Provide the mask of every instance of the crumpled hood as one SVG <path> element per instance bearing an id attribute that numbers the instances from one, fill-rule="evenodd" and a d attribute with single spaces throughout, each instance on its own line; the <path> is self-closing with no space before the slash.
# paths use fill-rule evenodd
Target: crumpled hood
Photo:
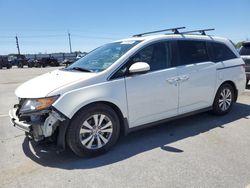
<path id="1" fill-rule="evenodd" d="M 83 81 L 96 75 L 95 73 L 87 73 L 83 72 L 73 71 L 56 70 L 51 72 L 50 72 L 34 78 L 24 83 L 17 88 L 15 92 L 16 96 L 22 98 L 40 98 L 45 97 L 51 92 L 54 90 L 71 83 L 82 80 Z"/>

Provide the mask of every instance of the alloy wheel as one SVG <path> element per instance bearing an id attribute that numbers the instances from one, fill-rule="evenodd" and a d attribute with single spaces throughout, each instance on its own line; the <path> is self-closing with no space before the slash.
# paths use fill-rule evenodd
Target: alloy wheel
<path id="1" fill-rule="evenodd" d="M 219 102 L 219 106 L 222 111 L 224 111 L 228 110 L 231 105 L 232 101 L 232 93 L 230 89 L 226 88 L 222 90 L 220 94 Z"/>
<path id="2" fill-rule="evenodd" d="M 98 149 L 102 147 L 109 142 L 113 132 L 113 126 L 112 122 L 109 117 L 103 114 L 96 114 L 92 115 L 84 121 L 80 129 L 80 140 L 84 147 L 88 148 L 89 149 Z"/>

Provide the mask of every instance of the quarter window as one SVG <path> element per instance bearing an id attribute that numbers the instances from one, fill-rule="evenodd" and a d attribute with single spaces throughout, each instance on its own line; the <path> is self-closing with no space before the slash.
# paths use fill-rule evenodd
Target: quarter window
<path id="1" fill-rule="evenodd" d="M 237 58 L 235 54 L 224 44 L 220 43 L 212 43 L 212 47 L 214 56 L 214 61 L 216 62 L 225 61 L 231 59 Z"/>

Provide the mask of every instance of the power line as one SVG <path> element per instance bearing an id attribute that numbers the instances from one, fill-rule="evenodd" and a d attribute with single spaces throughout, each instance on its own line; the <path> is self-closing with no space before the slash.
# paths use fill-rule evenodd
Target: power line
<path id="1" fill-rule="evenodd" d="M 67 36 L 66 34 L 56 35 L 19 35 L 18 38 L 55 38 L 68 37 L 69 35 L 70 34 L 70 36 L 78 37 L 82 38 L 86 38 L 101 39 L 115 40 L 119 37 L 111 36 L 113 37 L 105 37 L 95 36 L 74 34 L 73 35 L 70 33 L 68 32 Z M 0 36 L 0 38 L 16 38 L 13 36 Z M 122 38 L 121 36 L 118 38 Z"/>
<path id="2" fill-rule="evenodd" d="M 80 35 L 74 35 L 76 34 L 72 35 L 72 36 L 81 38 L 85 38 L 98 39 L 111 40 L 117 40 L 117 38 L 111 37 L 102 37 L 94 36 Z"/>
<path id="3" fill-rule="evenodd" d="M 66 37 L 62 40 L 63 39 L 56 39 L 62 41 L 66 39 L 67 36 L 68 40 L 68 41 L 70 53 L 72 53 L 72 47 L 71 38 L 72 36 L 78 38 L 92 39 L 103 40 L 109 40 L 107 41 L 113 40 L 117 40 L 118 38 L 119 37 L 115 38 L 114 36 L 110 37 L 101 37 L 97 36 L 81 35 L 77 35 L 73 34 L 73 36 L 68 30 L 68 32 L 67 34 L 55 35 L 26 35 L 6 36 L 0 36 L 0 39 L 5 39 L 9 41 L 15 39 L 17 50 L 19 55 L 20 53 L 21 55 L 20 48 L 19 40 L 20 38 L 24 40 L 21 40 L 21 41 L 25 43 L 25 42 L 29 42 L 31 40 L 25 40 L 26 39 L 33 38 L 35 39 L 31 41 L 35 41 L 36 38 L 37 40 L 41 38 L 45 39 L 46 38 L 59 38 Z"/>

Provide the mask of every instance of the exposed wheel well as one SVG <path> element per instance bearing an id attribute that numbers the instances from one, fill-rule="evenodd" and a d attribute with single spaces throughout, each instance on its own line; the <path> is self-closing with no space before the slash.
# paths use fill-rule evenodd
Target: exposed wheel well
<path id="1" fill-rule="evenodd" d="M 98 101 L 96 102 L 90 103 L 78 110 L 76 113 L 80 111 L 82 109 L 93 105 L 100 104 L 104 104 L 110 107 L 115 111 L 118 116 L 120 123 L 121 127 L 120 128 L 120 133 L 124 135 L 125 133 L 126 135 L 126 127 L 123 114 L 122 113 L 118 106 L 117 106 L 114 104 L 110 102 L 104 101 Z"/>
<path id="2" fill-rule="evenodd" d="M 238 97 L 238 91 L 236 87 L 235 83 L 229 80 L 224 82 L 220 85 L 220 87 L 225 84 L 229 84 L 233 87 L 234 91 L 234 95 L 235 93 L 234 98 L 234 102 L 236 102 Z"/>

